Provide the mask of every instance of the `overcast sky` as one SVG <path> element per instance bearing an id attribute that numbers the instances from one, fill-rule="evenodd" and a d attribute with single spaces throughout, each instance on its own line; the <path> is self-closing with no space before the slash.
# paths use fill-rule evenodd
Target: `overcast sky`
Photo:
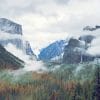
<path id="1" fill-rule="evenodd" d="M 95 26 L 96 25 L 100 25 L 100 0 L 0 0 L 0 17 L 10 19 L 22 25 L 23 27 L 23 31 L 24 37 L 30 41 L 33 48 L 36 49 L 38 48 L 39 49 L 46 46 L 47 44 L 52 42 L 56 40 L 62 39 L 66 39 L 68 35 L 76 35 L 81 33 L 84 26 L 85 27 L 87 25 Z"/>

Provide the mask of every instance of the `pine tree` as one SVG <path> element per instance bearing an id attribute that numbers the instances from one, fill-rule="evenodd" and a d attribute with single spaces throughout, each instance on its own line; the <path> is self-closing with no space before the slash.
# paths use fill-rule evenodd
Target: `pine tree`
<path id="1" fill-rule="evenodd" d="M 74 92 L 73 100 L 80 100 L 81 99 L 82 89 L 80 82 L 79 84 L 78 82 L 76 88 Z"/>
<path id="2" fill-rule="evenodd" d="M 94 90 L 92 100 L 100 100 L 100 66 L 98 64 L 96 70 L 95 75 L 95 79 Z"/>

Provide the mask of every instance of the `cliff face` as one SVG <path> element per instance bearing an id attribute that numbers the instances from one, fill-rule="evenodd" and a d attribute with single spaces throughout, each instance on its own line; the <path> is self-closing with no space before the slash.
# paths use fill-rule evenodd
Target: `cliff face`
<path id="1" fill-rule="evenodd" d="M 69 64 L 79 63 L 92 61 L 96 58 L 95 57 L 87 53 L 85 47 L 85 43 L 83 47 L 81 44 L 81 41 L 80 41 L 76 39 L 70 39 L 68 45 L 65 46 L 63 58 L 63 62 Z"/>
<path id="2" fill-rule="evenodd" d="M 61 55 L 63 52 L 64 46 L 66 42 L 63 40 L 59 40 L 61 41 L 56 41 L 51 44 L 45 48 L 42 49 L 39 55 L 39 59 L 45 61 L 49 61 L 54 58 Z"/>
<path id="3" fill-rule="evenodd" d="M 10 20 L 4 18 L 0 18 L 0 35 L 4 36 L 2 37 L 4 38 L 0 38 L 0 44 L 2 44 L 4 46 L 8 45 L 10 43 L 14 45 L 19 49 L 23 49 L 23 42 L 21 38 L 22 34 L 22 26 Z"/>
<path id="4" fill-rule="evenodd" d="M 0 18 L 0 30 L 11 34 L 18 34 L 22 35 L 22 26 L 12 21 L 5 18 Z"/>
<path id="5" fill-rule="evenodd" d="M 33 51 L 29 42 L 27 41 L 25 41 L 25 53 L 30 56 L 31 59 L 36 59 L 36 56 Z"/>
<path id="6" fill-rule="evenodd" d="M 22 38 L 23 35 L 22 30 L 22 26 L 21 25 L 14 22 L 5 18 L 0 18 L 0 36 L 4 37 L 2 38 L 0 38 L 0 44 L 4 46 L 7 46 L 9 43 L 15 45 L 13 46 L 17 46 L 15 47 L 23 51 L 26 55 L 33 56 L 34 54 L 29 43 L 29 42 L 26 41 L 26 43 Z"/>
<path id="7" fill-rule="evenodd" d="M 7 51 L 6 50 L 3 46 L 0 45 L 0 69 L 15 69 L 13 70 L 18 69 L 24 67 L 24 62 L 10 53 Z"/>
<path id="8" fill-rule="evenodd" d="M 92 61 L 96 58 L 95 57 L 87 53 L 87 49 L 89 48 L 88 44 L 92 42 L 90 41 L 92 41 L 94 37 L 92 36 L 84 36 L 86 40 L 85 40 L 82 38 L 76 39 L 72 38 L 68 41 L 64 41 L 64 40 L 57 41 L 51 44 L 45 48 L 43 49 L 42 50 L 39 55 L 39 59 L 45 61 L 51 62 L 64 63 L 70 64 L 79 63 Z"/>

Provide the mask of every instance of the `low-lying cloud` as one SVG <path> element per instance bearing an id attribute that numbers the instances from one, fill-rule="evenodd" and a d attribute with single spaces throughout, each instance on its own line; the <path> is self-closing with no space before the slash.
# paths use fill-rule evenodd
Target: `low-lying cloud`
<path id="1" fill-rule="evenodd" d="M 4 40 L 13 39 L 21 39 L 24 38 L 20 35 L 7 33 L 2 31 L 0 31 L 0 40 Z"/>
<path id="2" fill-rule="evenodd" d="M 87 52 L 95 56 L 100 55 L 100 37 L 98 37 L 95 39 L 94 40 L 91 45 L 91 46 L 88 50 Z"/>
<path id="3" fill-rule="evenodd" d="M 4 17 L 10 19 L 19 23 L 23 26 L 23 34 L 26 40 L 29 40 L 33 49 L 34 53 L 38 55 L 39 51 L 43 48 L 54 41 L 61 39 L 65 39 L 69 36 L 74 36 L 72 37 L 88 34 L 92 34 L 98 36 L 100 36 L 97 31 L 92 33 L 90 32 L 83 32 L 83 28 L 88 25 L 91 26 L 99 25 L 100 23 L 100 9 L 99 11 L 100 5 L 100 0 L 48 0 L 50 1 L 46 0 L 1 0 L 0 3 L 0 17 Z M 92 49 L 90 50 L 89 48 L 89 52 L 96 53 L 97 51 L 97 47 L 99 50 L 99 44 L 98 46 L 96 41 L 96 46 L 91 47 Z"/>
<path id="4" fill-rule="evenodd" d="M 23 69 L 20 70 L 27 71 L 38 71 L 36 72 L 42 71 L 46 71 L 46 67 L 44 65 L 42 61 L 37 61 L 36 59 L 32 59 L 32 61 L 28 55 L 27 55 L 22 51 L 18 49 L 13 45 L 11 44 L 9 44 L 5 47 L 6 49 L 7 50 L 17 57 L 24 61 L 25 63 L 25 65 Z"/>

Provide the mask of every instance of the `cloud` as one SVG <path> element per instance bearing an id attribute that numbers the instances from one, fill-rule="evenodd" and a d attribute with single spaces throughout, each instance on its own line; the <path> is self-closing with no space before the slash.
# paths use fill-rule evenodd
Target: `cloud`
<path id="1" fill-rule="evenodd" d="M 57 5 L 61 4 L 65 4 L 69 1 L 67 0 L 49 0 L 51 1 L 43 0 L 28 0 L 30 1 L 26 0 L 0 0 L 0 6 L 1 10 L 0 8 L 1 14 L 0 13 L 1 16 L 4 15 L 6 16 L 7 15 L 6 11 L 7 13 L 8 11 L 8 16 L 12 17 L 10 16 L 16 17 L 14 16 L 22 15 L 28 13 L 40 13 L 40 14 L 45 12 L 48 13 L 48 11 L 51 12 L 55 9 L 52 9 L 55 8 Z M 53 8 L 51 8 L 52 6 Z"/>
<path id="2" fill-rule="evenodd" d="M 87 52 L 93 55 L 100 55 L 100 36 L 96 38 L 92 43 L 91 47 L 89 48 Z"/>
<path id="3" fill-rule="evenodd" d="M 98 8 L 99 8 L 99 5 L 100 1 L 98 0 L 73 0 L 75 1 L 71 0 L 70 1 L 66 7 L 65 6 L 63 7 L 64 9 L 59 15 L 59 19 L 61 14 L 61 16 L 62 16 L 60 20 L 59 20 L 55 23 L 51 24 L 49 28 L 48 29 L 50 32 L 51 28 L 53 32 L 57 31 L 62 32 L 64 31 L 69 32 L 73 34 L 76 33 L 81 32 L 84 26 L 89 25 L 93 25 L 98 24 L 100 23 L 99 18 L 100 18 L 100 14 L 99 14 L 100 12 Z"/>
<path id="4" fill-rule="evenodd" d="M 61 4 L 66 4 L 71 0 L 54 0 L 56 3 Z"/>
<path id="5" fill-rule="evenodd" d="M 47 70 L 42 61 L 36 61 L 35 59 L 33 60 L 28 59 L 30 58 L 30 57 L 24 53 L 22 53 L 24 52 L 18 49 L 13 45 L 12 44 L 8 44 L 5 48 L 14 55 L 19 58 L 25 62 L 25 67 L 22 69 L 20 70 L 27 71 L 42 71 L 40 70 L 45 71 Z"/>
<path id="6" fill-rule="evenodd" d="M 21 39 L 24 38 L 20 35 L 15 34 L 11 34 L 4 32 L 0 31 L 0 40 L 4 40 L 13 39 Z"/>
<path id="7" fill-rule="evenodd" d="M 89 25 L 93 26 L 98 25 L 100 24 L 100 12 L 99 8 L 100 0 L 48 0 L 50 1 L 46 0 L 0 0 L 0 17 L 5 17 L 15 21 L 23 26 L 23 33 L 25 38 L 30 41 L 33 48 L 34 49 L 38 49 L 37 52 L 36 50 L 37 53 L 41 46 L 42 49 L 44 47 L 55 40 L 60 39 L 67 38 L 68 35 L 77 36 L 75 35 L 89 34 L 82 31 L 82 30 L 85 26 Z M 90 34 L 92 34 L 91 32 Z"/>
<path id="8" fill-rule="evenodd" d="M 37 26 L 37 25 L 42 27 L 44 28 L 40 31 L 46 31 L 55 32 L 56 30 L 56 34 L 59 30 L 59 32 L 66 31 L 77 30 L 85 25 L 89 24 L 93 24 L 98 23 L 97 18 L 99 19 L 100 17 L 99 5 L 100 1 L 98 0 L 63 0 L 49 0 L 51 1 L 43 0 L 29 0 L 31 1 L 25 0 L 3 0 L 3 1 L 1 0 L 0 5 L 1 9 L 0 10 L 0 14 L 1 16 L 5 15 L 6 17 L 10 17 L 12 19 L 19 21 L 19 19 L 24 21 L 22 22 L 23 24 L 26 19 L 26 18 L 23 17 L 27 17 L 28 21 L 29 19 L 31 22 L 31 23 L 35 23 L 36 26 L 33 26 L 35 29 Z M 48 22 L 45 24 L 44 20 Z M 32 20 L 36 20 L 35 22 Z M 30 23 L 26 23 L 29 24 L 31 24 Z M 6 8 L 5 6 L 6 3 Z M 32 25 L 30 26 L 32 27 Z M 60 4 L 62 5 L 59 5 Z M 7 12 L 9 13 L 6 13 Z"/>

